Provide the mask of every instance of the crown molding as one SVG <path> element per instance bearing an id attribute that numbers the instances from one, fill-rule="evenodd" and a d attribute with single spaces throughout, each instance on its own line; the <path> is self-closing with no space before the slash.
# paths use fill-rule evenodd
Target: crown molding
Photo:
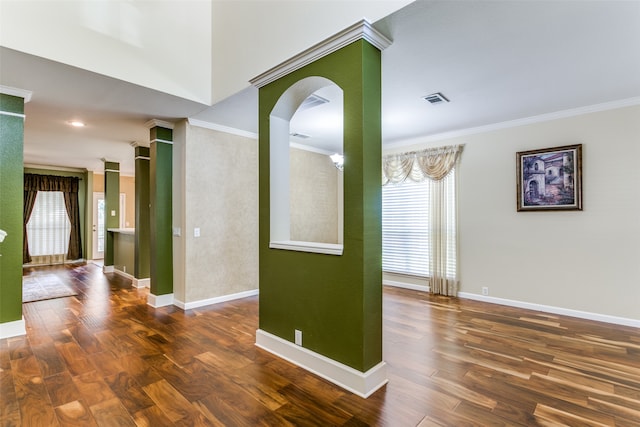
<path id="1" fill-rule="evenodd" d="M 342 48 L 358 40 L 363 39 L 382 51 L 393 43 L 378 31 L 365 19 L 364 19 L 345 29 L 274 67 L 250 80 L 251 84 L 258 88 L 262 87 L 284 76 L 309 64 Z"/>
<path id="2" fill-rule="evenodd" d="M 1 85 L 0 86 L 0 94 L 3 94 L 23 98 L 25 103 L 30 102 L 33 92 L 32 91 Z"/>
<path id="3" fill-rule="evenodd" d="M 150 129 L 156 127 L 160 127 L 168 129 L 174 129 L 174 123 L 169 122 L 160 120 L 158 119 L 152 119 L 145 123 L 145 126 L 149 128 Z"/>
<path id="4" fill-rule="evenodd" d="M 438 141 L 472 135 L 544 122 L 610 110 L 640 105 L 640 97 L 634 97 L 625 99 L 570 109 L 534 116 L 470 128 L 451 131 L 422 137 L 418 137 L 391 142 L 383 145 L 384 150 L 387 151 L 419 144 Z"/>
<path id="5" fill-rule="evenodd" d="M 257 139 L 259 134 L 251 132 L 227 126 L 198 119 L 188 118 L 189 125 L 208 129 L 235 135 L 253 139 Z"/>

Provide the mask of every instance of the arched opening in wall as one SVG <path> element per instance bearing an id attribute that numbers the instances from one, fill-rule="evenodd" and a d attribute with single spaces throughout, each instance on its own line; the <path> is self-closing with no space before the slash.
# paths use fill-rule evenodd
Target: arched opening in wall
<path id="1" fill-rule="evenodd" d="M 329 157 L 334 154 L 343 155 L 343 90 L 329 79 L 315 76 L 303 79 L 290 86 L 279 99 L 270 114 L 270 247 L 274 248 L 341 255 L 343 246 L 343 173 Z"/>

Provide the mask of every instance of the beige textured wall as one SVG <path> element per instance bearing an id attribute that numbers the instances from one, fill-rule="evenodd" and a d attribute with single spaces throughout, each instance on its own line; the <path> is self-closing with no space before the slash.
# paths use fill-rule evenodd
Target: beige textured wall
<path id="1" fill-rule="evenodd" d="M 339 172 L 333 165 L 327 155 L 294 148 L 290 148 L 290 240 L 328 243 L 338 243 L 338 176 Z"/>
<path id="2" fill-rule="evenodd" d="M 640 172 L 637 161 L 640 156 L 640 106 L 633 106 L 439 141 L 435 141 L 394 150 L 405 151 L 431 146 L 455 144 L 466 144 L 461 161 L 459 185 L 459 218 L 461 291 L 479 295 L 483 286 L 489 287 L 489 296 L 631 319 L 640 320 L 640 270 L 637 265 L 640 258 L 640 199 L 637 195 Z M 579 143 L 583 143 L 583 211 L 516 212 L 516 152 Z"/>
<path id="3" fill-rule="evenodd" d="M 258 279 L 258 163 L 257 140 L 187 125 L 183 150 L 184 162 L 184 212 L 182 236 L 185 248 L 184 267 L 184 291 L 186 303 L 257 289 Z M 200 237 L 194 237 L 194 228 L 200 228 Z M 174 198 L 182 197 L 174 193 Z"/>

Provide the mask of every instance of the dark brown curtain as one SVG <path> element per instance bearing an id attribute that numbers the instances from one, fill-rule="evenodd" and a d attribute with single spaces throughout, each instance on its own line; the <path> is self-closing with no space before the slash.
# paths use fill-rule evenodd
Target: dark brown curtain
<path id="1" fill-rule="evenodd" d="M 29 251 L 27 233 L 26 227 L 34 207 L 37 194 L 37 190 L 27 189 L 25 184 L 24 194 L 23 215 L 23 265 L 32 261 Z"/>
<path id="2" fill-rule="evenodd" d="M 78 196 L 79 178 L 47 175 L 29 174 L 24 174 L 24 191 L 25 205 L 23 210 L 24 216 L 24 226 L 23 262 L 30 262 L 31 258 L 28 249 L 26 230 L 26 225 L 31 215 L 35 201 L 36 195 L 38 191 L 59 191 L 63 193 L 67 212 L 71 225 L 71 231 L 67 259 L 73 260 L 82 258 L 82 249 L 80 229 L 80 220 Z M 27 211 L 28 193 L 30 198 L 33 197 L 33 200 L 29 199 L 30 206 Z"/>

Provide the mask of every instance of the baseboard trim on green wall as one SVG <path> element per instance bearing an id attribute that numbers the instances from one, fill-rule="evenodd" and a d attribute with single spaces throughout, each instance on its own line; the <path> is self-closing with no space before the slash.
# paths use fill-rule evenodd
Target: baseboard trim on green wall
<path id="1" fill-rule="evenodd" d="M 25 322 L 23 317 L 21 320 L 14 321 L 2 323 L 0 323 L 0 339 L 10 338 L 12 337 L 26 335 L 26 327 Z"/>
<path id="2" fill-rule="evenodd" d="M 114 273 L 115 271 L 115 267 L 112 265 L 108 265 L 110 266 L 103 266 L 103 273 Z"/>
<path id="3" fill-rule="evenodd" d="M 256 332 L 256 346 L 299 366 L 349 391 L 363 398 L 367 398 L 388 382 L 386 364 L 384 360 L 364 373 L 300 346 L 294 344 L 288 341 L 259 329 Z"/>
<path id="4" fill-rule="evenodd" d="M 156 295 L 149 293 L 147 297 L 147 305 L 152 306 L 150 307 L 158 308 L 173 305 L 174 301 L 174 294 L 172 293 L 170 294 Z"/>
<path id="5" fill-rule="evenodd" d="M 145 287 L 149 288 L 150 286 L 150 278 L 137 279 L 132 275 L 116 268 L 114 268 L 113 271 L 114 273 L 119 275 L 132 281 L 132 287 L 137 288 L 145 288 Z"/>

